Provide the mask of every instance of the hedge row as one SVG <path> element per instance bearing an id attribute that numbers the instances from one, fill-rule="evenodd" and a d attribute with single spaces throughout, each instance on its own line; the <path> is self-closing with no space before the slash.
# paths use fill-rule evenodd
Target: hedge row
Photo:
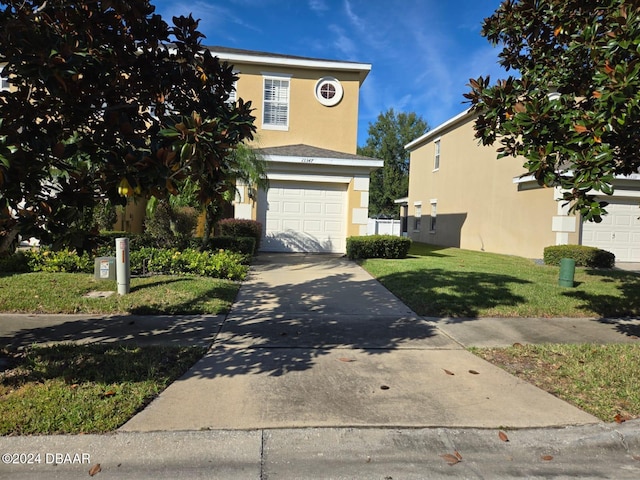
<path id="1" fill-rule="evenodd" d="M 399 259 L 407 256 L 411 243 L 410 238 L 388 235 L 373 235 L 369 236 L 363 236 L 349 237 L 346 244 L 347 256 L 351 259 L 378 258 Z"/>
<path id="2" fill-rule="evenodd" d="M 181 251 L 174 249 L 144 248 L 130 252 L 131 274 L 145 274 L 149 273 L 160 274 L 194 274 L 204 276 L 234 280 L 241 280 L 245 278 L 248 269 L 246 256 L 235 252 L 224 250 L 218 252 L 202 251 L 187 249 Z"/>
<path id="3" fill-rule="evenodd" d="M 559 245 L 546 247 L 543 256 L 545 265 L 559 265 L 562 258 L 569 258 L 574 260 L 577 266 L 581 266 L 595 268 L 612 268 L 615 263 L 615 255 L 610 252 L 593 247 L 578 245 Z"/>
<path id="4" fill-rule="evenodd" d="M 145 247 L 135 250 L 130 250 L 130 265 L 132 274 L 192 274 L 234 280 L 243 280 L 248 270 L 248 255 L 224 250 L 216 252 L 187 249 L 180 251 L 173 249 L 160 249 L 149 247 Z M 67 250 L 53 251 L 45 249 L 22 250 L 0 261 L 0 271 L 25 273 L 42 271 L 47 272 L 94 273 L 94 259 L 87 254 L 79 255 L 74 251 Z"/>
<path id="5" fill-rule="evenodd" d="M 237 238 L 244 237 L 253 237 L 255 240 L 255 251 L 259 250 L 262 233 L 262 223 L 253 220 L 239 219 L 232 219 L 230 218 L 221 220 L 218 224 L 218 235 Z"/>

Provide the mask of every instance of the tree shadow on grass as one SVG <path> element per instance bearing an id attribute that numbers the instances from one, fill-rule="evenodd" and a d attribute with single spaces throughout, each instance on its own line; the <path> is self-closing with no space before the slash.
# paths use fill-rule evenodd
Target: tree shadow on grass
<path id="1" fill-rule="evenodd" d="M 156 281 L 131 286 L 130 293 L 132 293 L 146 289 L 164 285 L 177 283 L 184 282 L 189 279 L 185 277 L 179 277 L 175 276 L 177 277 L 166 278 L 155 280 Z M 150 277 L 137 277 L 140 278 L 152 278 Z"/>
<path id="2" fill-rule="evenodd" d="M 381 283 L 401 299 L 419 315 L 433 317 L 460 317 L 471 319 L 478 317 L 482 310 L 500 306 L 516 306 L 527 302 L 527 299 L 512 292 L 512 286 L 518 284 L 527 284 L 531 282 L 507 275 L 472 272 L 458 272 L 441 269 L 424 269 L 415 271 L 394 273 L 377 278 Z"/>
<path id="3" fill-rule="evenodd" d="M 37 349 L 30 349 L 19 354 L 8 352 L 0 352 L 0 358 L 4 359 L 5 368 L 0 368 L 0 372 L 11 369 L 11 374 L 0 378 L 2 386 L 18 387 L 27 381 L 40 382 L 51 379 L 62 378 L 69 384 L 89 382 L 108 384 L 127 382 L 139 382 L 151 379 L 175 378 L 183 373 L 204 354 L 204 346 L 197 349 L 186 348 L 169 348 L 165 346 L 148 346 L 143 349 L 113 344 L 99 344 L 81 345 L 66 343 Z"/>
<path id="4" fill-rule="evenodd" d="M 436 245 L 421 243 L 413 243 L 410 248 L 407 258 L 432 257 L 440 257 L 438 258 L 451 257 L 447 254 L 441 252 L 452 247 L 440 246 Z"/>
<path id="5" fill-rule="evenodd" d="M 563 295 L 583 302 L 577 308 L 595 312 L 599 317 L 599 322 L 615 326 L 616 330 L 628 336 L 640 337 L 640 325 L 635 322 L 628 321 L 629 317 L 636 317 L 640 315 L 640 275 L 635 273 L 616 270 L 586 270 L 585 274 L 603 277 L 602 282 L 611 283 L 616 283 L 620 295 L 613 295 L 606 293 L 592 293 L 579 290 L 565 291 Z"/>

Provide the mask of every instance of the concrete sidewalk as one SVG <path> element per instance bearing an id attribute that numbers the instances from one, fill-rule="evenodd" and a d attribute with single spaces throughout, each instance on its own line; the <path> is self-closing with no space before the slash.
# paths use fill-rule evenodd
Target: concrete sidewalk
<path id="1" fill-rule="evenodd" d="M 557 426 L 599 423 L 596 418 L 517 378 L 467 352 L 463 347 L 467 340 L 454 322 L 441 322 L 420 318 L 355 263 L 335 256 L 261 254 L 249 278 L 242 286 L 237 300 L 208 354 L 183 377 L 168 388 L 142 412 L 122 427 L 121 431 L 133 431 L 323 427 L 447 427 L 512 428 Z M 490 337 L 492 332 L 480 332 Z"/>

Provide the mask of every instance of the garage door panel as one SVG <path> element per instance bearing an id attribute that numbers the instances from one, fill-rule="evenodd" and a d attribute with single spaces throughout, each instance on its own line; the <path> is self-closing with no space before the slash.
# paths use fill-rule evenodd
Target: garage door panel
<path id="1" fill-rule="evenodd" d="M 600 248 L 615 254 L 617 262 L 640 262 L 640 220 L 640 209 L 637 203 L 628 203 L 618 200 L 612 200 L 607 207 L 608 215 L 603 217 L 603 221 L 599 223 L 585 222 L 582 229 L 582 241 L 584 245 Z"/>
<path id="2" fill-rule="evenodd" d="M 629 215 L 619 215 L 615 217 L 614 222 L 615 220 L 615 225 L 620 226 L 628 226 L 632 225 L 631 216 Z"/>
<path id="3" fill-rule="evenodd" d="M 323 231 L 322 228 L 322 224 L 320 221 L 316 220 L 305 220 L 304 222 L 303 229 L 305 232 L 312 233 L 320 233 Z"/>
<path id="4" fill-rule="evenodd" d="M 305 214 L 315 214 L 317 215 L 322 213 L 322 203 L 318 202 L 305 202 L 304 207 Z"/>
<path id="5" fill-rule="evenodd" d="M 277 230 L 271 230 L 276 232 L 282 230 L 291 230 L 296 231 L 301 230 L 301 220 L 295 219 L 284 219 L 280 222 L 281 228 Z"/>
<path id="6" fill-rule="evenodd" d="M 259 210 L 258 218 L 266 224 L 262 247 L 266 251 L 332 252 L 343 253 L 345 248 L 346 202 L 346 184 L 325 184 L 309 182 L 278 181 L 271 183 L 271 187 L 267 193 L 262 192 L 258 205 Z"/>
<path id="7" fill-rule="evenodd" d="M 329 203 L 325 204 L 325 210 L 326 214 L 331 215 L 342 215 L 343 213 L 343 205 L 341 204 L 332 203 Z"/>
<path id="8" fill-rule="evenodd" d="M 301 213 L 301 204 L 298 202 L 285 201 L 287 202 L 283 202 L 282 207 L 282 212 L 285 214 L 296 214 L 296 215 Z"/>
<path id="9" fill-rule="evenodd" d="M 331 232 L 337 234 L 341 233 L 342 229 L 342 224 L 338 222 L 332 222 L 328 221 L 324 223 L 324 230 L 328 232 Z"/>

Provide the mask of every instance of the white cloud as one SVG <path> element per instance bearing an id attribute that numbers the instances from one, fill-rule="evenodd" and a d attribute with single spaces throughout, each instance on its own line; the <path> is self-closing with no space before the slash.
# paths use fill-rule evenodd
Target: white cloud
<path id="1" fill-rule="evenodd" d="M 171 25 L 171 17 L 183 15 L 188 16 L 190 12 L 195 19 L 200 19 L 199 30 L 204 33 L 209 32 L 215 32 L 217 36 L 223 37 L 228 40 L 233 38 L 237 33 L 237 26 L 248 29 L 260 33 L 261 29 L 243 20 L 242 16 L 237 16 L 234 9 L 213 4 L 207 1 L 198 0 L 193 2 L 161 2 L 157 8 L 157 12 Z"/>
<path id="2" fill-rule="evenodd" d="M 333 44 L 337 51 L 341 53 L 339 56 L 345 59 L 355 59 L 357 56 L 358 50 L 352 39 L 348 36 L 343 28 L 335 24 L 330 24 L 329 29 L 333 34 L 334 37 Z"/>
<path id="3" fill-rule="evenodd" d="M 349 0 L 345 0 L 344 7 L 345 5 L 345 11 L 350 22 L 357 28 L 361 31 L 363 31 L 366 29 L 366 25 L 364 21 L 354 12 L 351 6 L 351 2 Z"/>
<path id="4" fill-rule="evenodd" d="M 329 10 L 329 6 L 327 4 L 325 0 L 309 0 L 309 8 L 315 12 L 320 13 L 324 12 Z"/>

